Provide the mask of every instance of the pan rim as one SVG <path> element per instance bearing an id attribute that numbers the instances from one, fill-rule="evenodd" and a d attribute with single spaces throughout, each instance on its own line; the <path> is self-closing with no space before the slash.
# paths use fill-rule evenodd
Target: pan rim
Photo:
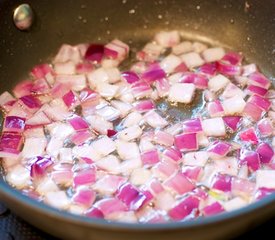
<path id="1" fill-rule="evenodd" d="M 91 218 L 83 216 L 70 213 L 66 211 L 62 211 L 54 208 L 50 206 L 29 197 L 23 194 L 18 190 L 9 185 L 2 179 L 0 181 L 0 197 L 7 205 L 12 210 L 14 209 L 9 205 L 5 199 L 11 199 L 19 204 L 23 205 L 29 209 L 32 209 L 42 214 L 52 218 L 78 225 L 89 227 L 95 227 L 100 229 L 104 229 L 108 228 L 112 230 L 125 230 L 130 231 L 140 230 L 147 231 L 170 230 L 182 229 L 186 228 L 190 229 L 214 224 L 221 222 L 228 221 L 251 213 L 273 204 L 275 203 L 275 193 L 270 194 L 262 199 L 255 202 L 251 203 L 244 207 L 229 212 L 225 212 L 217 215 L 200 218 L 192 220 L 175 222 L 158 223 L 150 224 L 133 223 L 121 222 L 109 221 L 102 219 Z M 23 219 L 25 218 L 21 216 Z"/>

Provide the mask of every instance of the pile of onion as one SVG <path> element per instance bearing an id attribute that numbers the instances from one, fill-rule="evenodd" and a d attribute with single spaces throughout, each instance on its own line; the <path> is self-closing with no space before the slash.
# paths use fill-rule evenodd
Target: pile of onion
<path id="1" fill-rule="evenodd" d="M 226 52 L 222 47 L 211 47 L 199 42 L 182 41 L 178 31 L 158 32 L 153 41 L 146 44 L 143 49 L 135 53 L 135 61 L 127 71 L 121 71 L 119 65 L 128 58 L 130 49 L 126 43 L 116 39 L 104 45 L 96 44 L 62 45 L 57 54 L 50 64 L 37 65 L 31 71 L 28 79 L 17 84 L 13 90 L 13 94 L 6 92 L 0 95 L 0 104 L 4 117 L 0 139 L 0 156 L 5 169 L 7 182 L 29 196 L 59 209 L 94 218 L 102 218 L 113 221 L 159 223 L 169 221 L 182 221 L 203 216 L 208 216 L 236 209 L 262 198 L 275 191 L 274 129 L 275 109 L 275 92 L 271 87 L 271 81 L 261 73 L 255 64 L 243 64 L 243 56 L 237 52 Z M 189 117 L 172 118 L 169 114 L 169 107 L 176 108 L 193 109 Z M 200 99 L 197 104 L 194 99 Z"/>

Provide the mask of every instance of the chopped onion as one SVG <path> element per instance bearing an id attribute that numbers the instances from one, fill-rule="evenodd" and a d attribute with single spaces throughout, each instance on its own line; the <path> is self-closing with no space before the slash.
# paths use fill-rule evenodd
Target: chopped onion
<path id="1" fill-rule="evenodd" d="M 173 208 L 168 212 L 168 216 L 169 215 L 171 219 L 176 220 L 182 220 L 188 217 L 193 215 L 195 217 L 197 214 L 199 206 L 199 199 L 195 197 L 191 196 L 188 197 L 181 201 Z"/>
<path id="2" fill-rule="evenodd" d="M 272 147 L 267 143 L 262 143 L 260 144 L 259 144 L 256 150 L 256 151 L 259 155 L 259 156 L 261 163 L 265 163 L 265 164 L 270 162 L 272 159 L 274 155 L 274 151 Z"/>
<path id="3" fill-rule="evenodd" d="M 215 202 L 211 204 L 205 207 L 204 207 L 202 211 L 205 216 L 207 216 L 216 215 L 216 214 L 224 212 L 225 210 L 222 205 L 218 202 Z"/>
<path id="4" fill-rule="evenodd" d="M 102 59 L 104 54 L 104 46 L 100 44 L 93 44 L 89 45 L 85 53 L 84 59 L 85 58 L 87 60 L 94 62 L 99 62 L 97 63 L 101 62 Z"/>

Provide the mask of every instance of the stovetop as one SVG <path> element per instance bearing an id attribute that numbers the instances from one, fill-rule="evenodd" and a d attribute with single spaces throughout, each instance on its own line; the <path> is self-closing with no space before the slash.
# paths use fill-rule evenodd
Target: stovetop
<path id="1" fill-rule="evenodd" d="M 49 235 L 34 227 L 27 223 L 19 217 L 12 213 L 4 204 L 0 203 L 0 240 L 59 240 L 59 239 Z M 244 234 L 234 239 L 236 240 L 253 238 L 252 239 L 265 236 L 270 236 L 269 233 L 274 234 L 275 218 L 274 218 L 259 226 L 255 228 L 251 231 Z"/>

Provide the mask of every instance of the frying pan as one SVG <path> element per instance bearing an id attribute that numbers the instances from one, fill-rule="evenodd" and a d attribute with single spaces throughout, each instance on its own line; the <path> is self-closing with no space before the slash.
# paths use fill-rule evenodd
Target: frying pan
<path id="1" fill-rule="evenodd" d="M 84 42 L 105 42 L 116 37 L 128 42 L 133 46 L 141 45 L 153 37 L 156 32 L 162 30 L 175 29 L 180 30 L 183 36 L 188 39 L 194 39 L 216 45 L 220 45 L 243 52 L 249 62 L 256 62 L 262 71 L 274 81 L 275 71 L 275 0 L 258 1 L 254 0 L 217 0 L 213 1 L 183 0 L 158 0 L 154 1 L 116 0 L 96 1 L 80 0 L 76 1 L 70 0 L 24 1 L 31 5 L 35 13 L 35 21 L 29 32 L 21 32 L 15 28 L 12 21 L 12 13 L 15 7 L 19 5 L 21 1 L 4 0 L 0 2 L 0 92 L 11 89 L 18 80 L 24 79 L 32 66 L 50 59 L 62 43 L 74 44 Z M 56 236 L 66 239 L 120 240 L 129 239 L 134 240 L 141 239 L 145 240 L 152 239 L 164 240 L 171 239 L 205 239 L 230 238 L 275 215 L 275 194 L 271 195 L 260 201 L 238 210 L 203 219 L 199 219 L 192 221 L 150 225 L 119 223 L 110 223 L 103 220 L 90 219 L 59 211 L 30 199 L 8 185 L 1 179 L 0 184 L 0 199 L 5 202 L 14 212 L 32 224 Z"/>

